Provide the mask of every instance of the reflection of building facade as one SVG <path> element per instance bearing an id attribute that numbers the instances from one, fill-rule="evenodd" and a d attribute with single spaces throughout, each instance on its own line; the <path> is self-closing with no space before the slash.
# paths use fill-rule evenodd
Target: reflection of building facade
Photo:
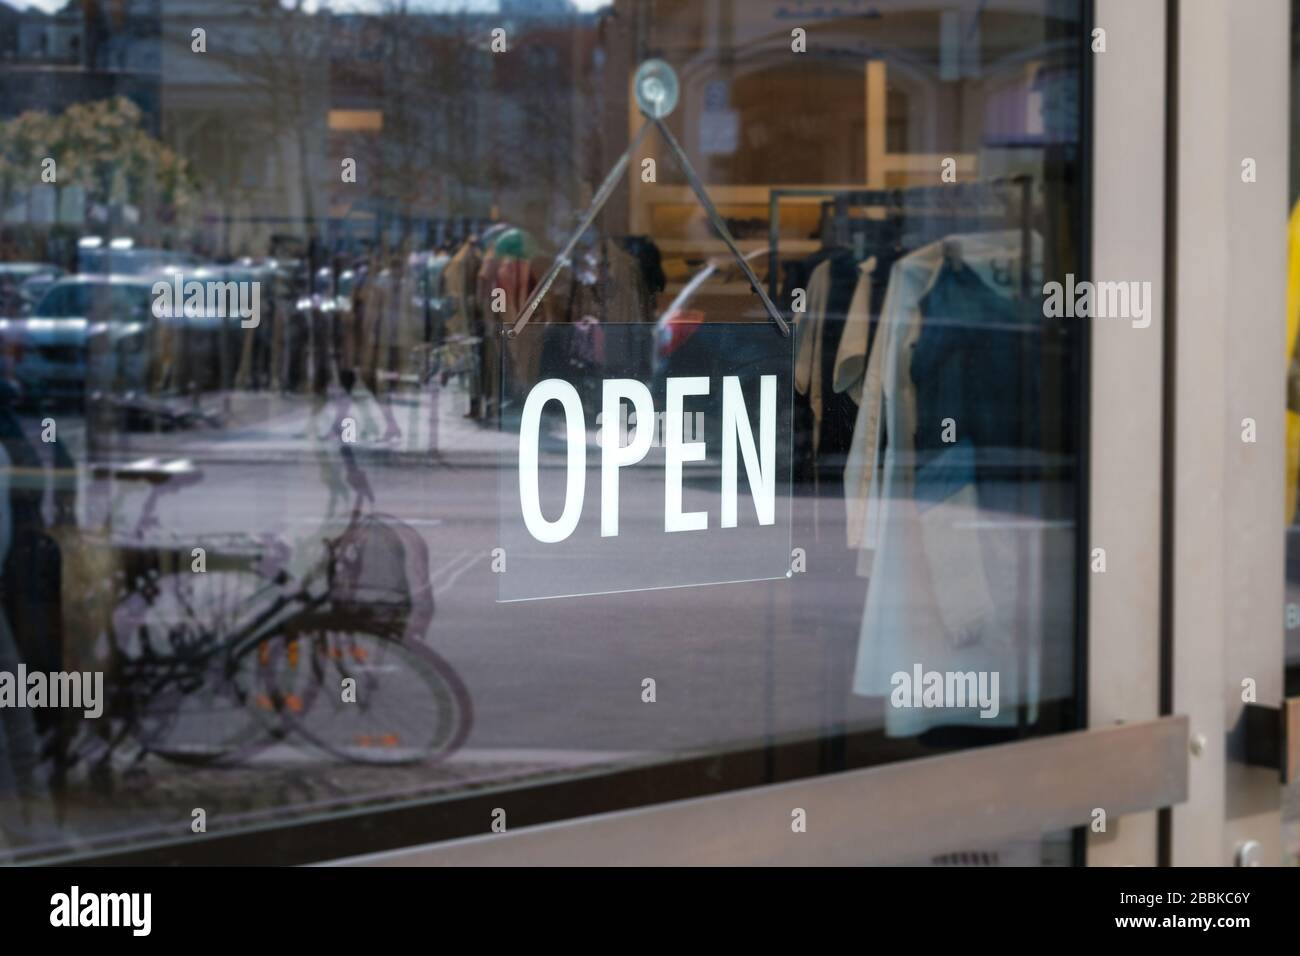
<path id="1" fill-rule="evenodd" d="M 163 139 L 189 160 L 202 194 L 195 250 L 210 256 L 265 255 L 273 237 L 287 232 L 301 238 L 304 226 L 320 215 L 318 200 L 327 160 L 324 132 L 328 89 L 327 20 L 247 0 L 233 0 L 214 9 L 210 4 L 169 3 L 162 26 L 161 62 L 166 81 L 161 107 Z M 193 30 L 201 21 L 206 52 L 195 52 Z"/>
<path id="2" fill-rule="evenodd" d="M 571 191 L 573 156 L 582 145 L 570 85 L 592 45 L 596 19 L 571 13 L 558 1 L 544 7 L 508 5 L 504 17 L 469 13 L 415 14 L 392 9 L 364 15 L 241 8 L 241 3 L 223 5 L 219 18 L 206 14 L 208 54 L 191 52 L 191 17 L 169 5 L 164 22 L 162 55 L 167 81 L 162 111 L 165 140 L 192 161 L 211 210 L 205 228 L 211 255 L 247 255 L 267 251 L 278 238 L 316 239 L 335 244 L 427 242 L 456 223 L 484 222 L 505 214 L 538 229 L 548 226 L 552 207 Z M 503 27 L 512 56 L 498 57 L 490 47 L 492 29 Z"/>
<path id="3" fill-rule="evenodd" d="M 585 197 L 572 194 L 573 170 L 592 137 L 573 93 L 587 88 L 601 67 L 593 52 L 601 27 L 599 16 L 578 14 L 563 0 L 540 5 L 509 3 L 498 13 L 409 13 L 396 9 L 364 14 L 311 13 L 245 0 L 212 5 L 184 0 L 163 7 L 158 0 L 82 6 L 71 2 L 55 15 L 0 6 L 0 63 L 6 86 L 3 116 L 34 109 L 57 114 L 66 105 L 125 95 L 143 109 L 144 125 L 187 160 L 204 196 L 195 245 L 208 256 L 264 254 L 279 239 L 306 240 L 313 229 L 322 238 L 396 242 L 405 235 L 427 238 L 455 223 L 483 222 L 506 214 L 537 229 L 561 232 Z M 503 28 L 509 56 L 498 56 L 491 48 L 492 30 Z M 195 52 L 192 31 L 201 20 L 207 52 Z M 342 160 L 356 161 L 356 182 L 344 181 Z M 585 178 L 601 176 L 593 160 Z"/>
<path id="4" fill-rule="evenodd" d="M 4 97 L 0 99 L 0 118 L 12 117 L 29 109 L 57 113 L 71 104 L 123 95 L 137 103 L 145 114 L 147 128 L 157 129 L 158 95 L 160 0 L 126 0 L 111 4 L 81 4 L 71 0 L 53 15 L 32 6 L 19 11 L 0 2 L 0 74 L 3 78 Z"/>
<path id="5" fill-rule="evenodd" d="M 389 13 L 335 16 L 331 29 L 330 150 L 335 165 L 345 156 L 357 160 L 357 183 L 347 185 L 337 174 L 330 178 L 330 215 L 350 221 L 391 243 L 402 235 L 430 236 L 453 225 L 508 217 L 535 230 L 547 230 L 557 209 L 572 206 L 572 170 L 588 136 L 573 105 L 573 84 L 583 84 L 599 19 L 573 13 L 563 1 L 544 5 L 507 5 L 503 15 Z M 492 51 L 492 30 L 504 28 L 507 57 Z"/>

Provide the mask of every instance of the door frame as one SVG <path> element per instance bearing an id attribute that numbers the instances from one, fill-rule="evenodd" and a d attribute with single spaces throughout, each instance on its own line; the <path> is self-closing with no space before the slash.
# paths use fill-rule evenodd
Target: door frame
<path id="1" fill-rule="evenodd" d="M 1244 679 L 1254 680 L 1259 704 L 1277 708 L 1284 695 L 1284 635 L 1286 315 L 1291 14 L 1289 0 L 1254 0 L 1247 9 L 1228 0 L 1170 1 L 1168 22 L 1178 50 L 1169 72 L 1175 78 L 1170 172 L 1173 203 L 1169 281 L 1176 307 L 1168 336 L 1166 394 L 1174 399 L 1167 419 L 1166 498 L 1173 521 L 1166 536 L 1168 681 L 1164 709 L 1188 715 L 1192 737 L 1188 801 L 1168 814 L 1164 861 L 1173 865 L 1277 865 L 1281 860 L 1281 789 L 1278 770 L 1247 765 Z M 1242 163 L 1255 159 L 1256 181 L 1244 182 Z M 1253 419 L 1257 440 L 1245 441 L 1246 419 Z"/>

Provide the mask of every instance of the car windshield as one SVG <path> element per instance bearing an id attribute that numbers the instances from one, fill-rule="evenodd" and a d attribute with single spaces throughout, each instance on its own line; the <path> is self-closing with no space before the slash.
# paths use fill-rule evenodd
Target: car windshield
<path id="1" fill-rule="evenodd" d="M 109 288 L 109 302 L 110 308 L 108 318 L 124 321 L 128 320 L 135 321 L 146 317 L 150 310 L 151 296 L 149 288 L 135 285 L 116 285 Z"/>
<path id="2" fill-rule="evenodd" d="M 92 318 L 98 320 L 138 320 L 148 314 L 150 300 L 149 287 L 132 285 L 114 285 L 77 282 L 56 286 L 47 294 L 36 311 L 36 315 L 46 318 Z"/>
<path id="3" fill-rule="evenodd" d="M 63 285 L 58 285 L 50 290 L 37 308 L 36 313 L 39 317 L 55 318 L 86 317 L 90 311 L 90 286 L 83 283 L 70 283 Z"/>

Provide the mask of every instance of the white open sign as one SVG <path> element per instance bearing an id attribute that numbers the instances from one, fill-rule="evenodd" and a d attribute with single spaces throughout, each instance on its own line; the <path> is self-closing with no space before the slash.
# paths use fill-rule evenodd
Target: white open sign
<path id="1" fill-rule="evenodd" d="M 563 379 L 547 379 L 532 388 L 523 408 L 519 450 L 519 499 L 525 525 L 536 540 L 548 543 L 563 541 L 576 530 L 584 503 L 587 460 L 587 430 L 581 399 L 575 387 Z M 758 441 L 756 445 L 738 376 L 727 376 L 722 379 L 721 528 L 737 527 L 738 446 L 743 460 L 759 524 L 775 524 L 776 452 L 776 375 L 762 375 Z M 707 458 L 706 442 L 684 440 L 684 398 L 689 395 L 709 395 L 710 383 L 706 377 L 673 377 L 666 380 L 667 406 L 663 420 L 667 423 L 664 445 L 664 532 L 707 530 L 709 524 L 707 511 L 682 512 L 683 466 Z M 599 437 L 601 482 L 600 535 L 606 538 L 619 535 L 619 470 L 645 461 L 654 439 L 653 427 L 638 427 L 625 445 L 616 429 L 602 429 Z M 540 506 L 538 449 L 542 412 L 547 402 L 559 402 L 566 422 L 567 472 L 566 498 L 559 520 L 547 521 Z M 644 383 L 633 379 L 608 379 L 603 382 L 602 418 L 606 421 L 618 420 L 627 401 L 641 422 L 650 423 L 656 419 L 651 391 Z"/>
<path id="2" fill-rule="evenodd" d="M 548 340 L 532 346 L 561 368 L 533 383 L 511 382 L 512 357 L 506 356 L 504 408 L 517 408 L 516 417 L 503 416 L 503 426 L 518 434 L 517 456 L 502 464 L 500 600 L 515 600 L 786 577 L 790 560 L 790 344 L 769 325 L 701 326 L 684 345 L 668 353 L 648 325 L 607 325 L 600 362 L 560 364 L 554 357 L 569 355 L 564 339 L 575 334 L 567 326 L 543 326 L 523 332 Z"/>

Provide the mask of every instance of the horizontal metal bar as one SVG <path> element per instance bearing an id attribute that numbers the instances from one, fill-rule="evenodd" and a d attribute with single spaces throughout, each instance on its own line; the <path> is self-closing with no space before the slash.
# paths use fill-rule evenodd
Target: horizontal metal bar
<path id="1" fill-rule="evenodd" d="M 1127 813 L 1174 805 L 1187 799 L 1188 761 L 1188 718 L 1176 715 L 1148 722 L 1070 733 L 645 808 L 336 861 L 328 865 L 861 865 L 918 861 L 935 854 L 1091 823 L 1095 808 L 1104 809 L 1110 822 Z M 797 808 L 806 812 L 806 832 L 792 832 L 792 813 Z M 503 792 L 500 805 L 509 815 L 510 795 Z"/>

